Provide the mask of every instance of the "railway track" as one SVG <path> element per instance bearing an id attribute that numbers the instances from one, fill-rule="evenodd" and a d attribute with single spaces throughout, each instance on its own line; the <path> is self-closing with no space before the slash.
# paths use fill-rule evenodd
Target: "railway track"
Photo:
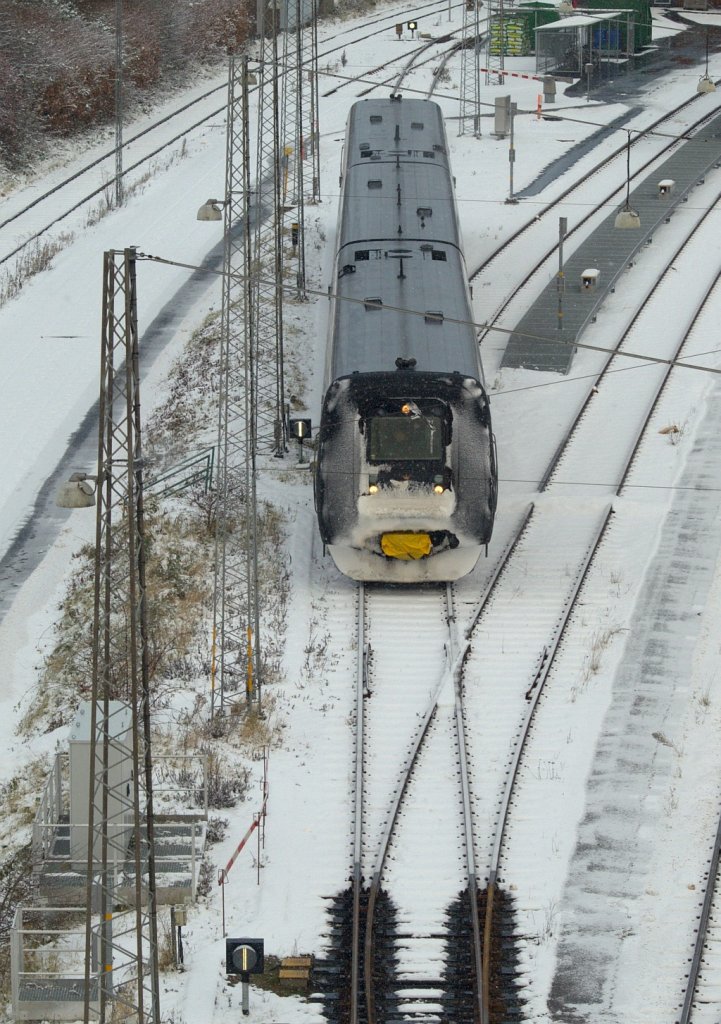
<path id="1" fill-rule="evenodd" d="M 624 144 L 600 160 L 577 181 L 563 190 L 510 235 L 484 260 L 469 273 L 478 295 L 492 281 L 494 288 L 498 281 L 511 280 L 515 282 L 512 290 L 480 317 L 487 325 L 478 337 L 481 344 L 531 282 L 558 252 L 558 223 L 552 216 L 565 203 L 572 201 L 575 206 L 582 206 L 588 209 L 566 232 L 566 240 L 578 233 L 588 232 L 599 217 L 604 216 L 608 205 L 617 201 L 625 188 L 627 146 Z M 665 124 L 673 125 L 679 115 L 698 101 L 697 94 L 671 111 L 657 119 L 631 139 L 631 149 L 648 144 L 648 137 L 658 135 L 659 144 L 652 156 L 643 160 L 632 172 L 630 181 L 638 179 L 681 142 L 677 133 L 670 137 L 661 131 Z M 545 247 L 542 255 L 529 266 L 523 247 L 530 229 L 544 234 Z M 701 128 L 717 115 L 714 109 L 698 118 L 683 131 L 686 137 Z M 604 181 L 599 182 L 599 176 L 622 165 L 624 178 L 620 185 L 616 174 L 604 175 Z M 524 268 L 519 276 L 518 267 Z"/>
<path id="2" fill-rule="evenodd" d="M 614 352 L 609 355 L 589 390 L 541 479 L 539 490 L 543 492 L 553 483 L 562 489 L 561 470 L 575 490 L 584 479 L 594 488 L 604 482 L 620 494 L 626 482 L 650 421 L 657 409 L 676 362 L 682 358 L 702 316 L 717 295 L 721 273 L 704 264 L 703 256 L 715 236 L 714 217 L 721 203 L 721 191 L 688 227 L 684 237 L 668 257 L 620 335 Z M 630 449 L 608 444 L 602 453 L 603 461 L 593 468 L 592 463 L 599 436 L 607 435 L 609 423 L 633 440 Z M 680 286 L 687 300 L 695 300 L 695 311 L 690 317 L 669 298 Z M 659 360 L 654 364 L 639 365 L 638 361 L 625 355 L 626 350 Z M 666 328 L 660 336 L 653 324 L 663 322 Z M 584 440 L 578 440 L 584 423 Z M 634 432 L 634 421 L 640 422 Z"/>
<path id="3" fill-rule="evenodd" d="M 704 882 L 696 929 L 696 938 L 688 970 L 686 990 L 676 1024 L 711 1024 L 718 1019 L 718 979 L 721 966 L 721 877 L 719 873 L 721 854 L 721 821 L 720 817 Z"/>
<path id="4" fill-rule="evenodd" d="M 531 514 L 527 516 L 490 577 L 465 631 L 459 633 L 452 589 L 410 592 L 359 590 L 357 697 L 352 889 L 335 903 L 335 934 L 349 939 L 350 959 L 342 964 L 344 944 L 336 939 L 336 953 L 320 972 L 341 982 L 335 1000 L 324 999 L 332 1021 L 448 1020 L 493 1024 L 520 1010 L 512 948 L 513 902 L 508 889 L 499 885 L 500 862 L 522 754 L 545 681 L 610 515 L 607 511 L 591 549 L 586 551 L 568 593 L 560 598 L 557 577 L 548 573 L 550 601 L 538 600 L 549 611 L 543 624 L 545 658 L 535 672 L 514 671 L 510 686 L 493 690 L 468 682 L 465 666 L 476 632 L 484 633 L 486 616 L 517 593 L 513 570 L 525 545 Z M 492 749 L 516 734 L 515 749 L 510 767 Z M 541 545 L 551 565 L 555 557 L 549 545 Z M 483 727 L 469 724 L 479 710 Z M 411 629 L 413 643 L 398 642 Z M 476 812 L 484 823 L 474 828 Z M 473 762 L 485 765 L 478 775 Z"/>
<path id="5" fill-rule="evenodd" d="M 535 713 L 546 697 L 546 686 L 578 623 L 581 596 L 599 550 L 605 543 L 621 561 L 632 525 L 621 506 L 614 517 L 611 504 L 633 461 L 643 473 L 643 444 L 670 376 L 665 365 L 658 367 L 639 412 L 620 423 L 613 467 L 599 422 L 577 417 L 554 456 L 540 485 L 545 501 L 525 520 L 509 544 L 457 640 L 449 624 L 461 631 L 455 596 L 448 591 L 441 607 L 440 590 L 424 594 L 422 611 L 417 593 L 373 592 L 374 610 L 359 612 L 359 649 L 355 778 L 364 782 L 356 791 L 353 880 L 352 925 L 351 1003 L 335 1020 L 446 1020 L 452 1006 L 453 1019 L 492 1022 L 521 1009 L 518 951 L 503 948 L 514 928 L 514 891 L 523 891 L 524 855 L 514 852 L 510 868 L 504 865 L 518 792 L 528 785 L 528 745 L 548 745 Z M 713 221 L 712 210 L 697 218 L 664 267 L 698 266 L 697 250 L 709 246 L 703 235 Z M 669 350 L 654 348 L 660 358 L 676 359 L 708 311 L 719 277 L 700 287 L 699 310 L 684 330 L 669 338 Z M 583 677 L 593 676 L 603 648 L 623 627 L 601 624 L 583 661 Z M 584 498 L 569 500 L 567 475 L 575 459 L 585 470 Z M 602 385 L 593 391 L 594 401 L 634 375 L 614 372 L 610 362 Z M 631 327 L 664 290 L 661 274 L 623 335 L 634 345 Z M 384 691 L 403 701 L 402 719 L 382 701 Z M 622 407 L 633 405 L 622 390 L 615 400 Z M 438 789 L 438 778 L 453 779 L 453 788 Z M 428 830 L 429 808 L 442 807 Z M 428 888 L 433 900 L 417 899 Z M 443 864 L 437 878 L 430 864 Z M 417 642 L 402 643 L 409 632 Z M 500 982 L 505 970 L 512 983 Z"/>
<path id="6" fill-rule="evenodd" d="M 466 764 L 460 753 L 454 718 L 448 707 L 449 672 L 456 647 L 452 589 L 448 587 L 400 595 L 392 591 L 361 589 L 368 672 L 357 719 L 357 744 L 362 747 L 363 772 L 355 781 L 361 789 L 362 812 L 356 823 L 360 853 L 353 870 L 357 923 L 353 930 L 363 935 L 352 964 L 351 990 L 357 993 L 356 1004 L 351 1006 L 351 1022 L 363 1016 L 369 1023 L 409 1014 L 429 1020 L 439 1020 L 450 997 L 443 978 L 446 908 L 463 885 L 472 851 L 467 845 L 463 862 L 456 865 L 456 844 L 447 840 L 460 824 L 465 836 L 471 826 L 459 812 L 456 770 L 460 772 L 461 810 L 468 808 Z M 412 654 L 406 649 L 400 674 L 397 656 L 399 635 L 414 637 Z M 395 927 L 390 932 L 383 914 L 391 897 Z M 376 984 L 390 956 L 393 966 L 392 976 Z M 432 835 L 427 829 L 430 806 L 437 821 Z M 359 891 L 364 879 L 368 879 L 364 901 Z M 417 854 L 419 840 L 425 853 L 420 860 Z M 429 792 L 429 775 L 436 781 Z"/>
<path id="7" fill-rule="evenodd" d="M 0 254 L 0 269 L 52 229 L 106 194 L 108 187 L 108 168 L 115 159 L 115 149 L 109 149 L 83 165 L 52 187 L 29 200 L 22 198 L 30 189 L 7 200 L 0 207 L 0 232 L 11 227 L 15 243 Z M 225 82 L 202 92 L 199 96 L 126 138 L 124 142 L 124 175 L 129 179 L 174 146 L 185 141 L 196 132 L 207 129 L 215 118 L 225 115 L 227 86 Z M 331 44 L 325 43 L 319 55 L 319 62 L 328 62 L 354 43 L 386 32 L 398 19 L 396 12 L 371 19 L 363 28 L 335 29 Z M 447 10 L 447 5 L 433 0 L 414 9 L 414 17 L 419 21 Z M 50 213 L 42 213 L 61 196 L 68 196 L 62 208 Z M 429 44 L 425 43 L 417 49 L 424 50 Z M 380 65 L 375 71 L 381 71 L 386 65 Z"/>

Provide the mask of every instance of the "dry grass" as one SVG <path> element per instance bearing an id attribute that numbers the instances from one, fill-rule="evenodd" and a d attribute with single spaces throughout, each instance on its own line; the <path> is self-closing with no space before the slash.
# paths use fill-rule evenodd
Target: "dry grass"
<path id="1" fill-rule="evenodd" d="M 0 272 L 0 307 L 18 295 L 28 280 L 49 268 L 55 255 L 69 245 L 74 239 L 75 235 L 66 231 L 58 235 L 35 239 L 18 256 L 16 260 Z"/>

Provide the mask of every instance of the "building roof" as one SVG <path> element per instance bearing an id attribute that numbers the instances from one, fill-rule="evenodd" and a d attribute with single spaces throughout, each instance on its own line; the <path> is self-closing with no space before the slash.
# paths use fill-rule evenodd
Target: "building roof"
<path id="1" fill-rule="evenodd" d="M 630 9 L 616 9 L 618 10 L 599 12 L 594 15 L 583 14 L 570 16 L 554 22 L 536 27 L 535 32 L 589 26 L 594 25 L 600 22 L 617 20 L 619 16 L 626 14 L 631 14 L 636 13 Z"/>

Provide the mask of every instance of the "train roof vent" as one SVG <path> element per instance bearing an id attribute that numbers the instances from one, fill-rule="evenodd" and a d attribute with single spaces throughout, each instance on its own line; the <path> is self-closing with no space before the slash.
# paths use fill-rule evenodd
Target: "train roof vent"
<path id="1" fill-rule="evenodd" d="M 366 310 L 374 310 L 381 309 L 383 305 L 382 299 L 379 297 L 365 297 L 364 300 L 364 306 Z"/>
<path id="2" fill-rule="evenodd" d="M 434 159 L 435 157 L 435 152 L 433 151 L 423 151 L 423 157 L 426 158 Z"/>
<path id="3" fill-rule="evenodd" d="M 422 243 L 420 246 L 420 250 L 424 253 L 433 252 L 433 245 L 430 243 Z"/>
<path id="4" fill-rule="evenodd" d="M 442 250 L 435 250 L 435 248 L 432 252 L 432 260 L 439 261 L 446 261 L 447 259 L 446 252 Z"/>
<path id="5" fill-rule="evenodd" d="M 382 189 L 382 180 L 378 179 L 369 179 L 368 184 L 368 189 Z"/>
<path id="6" fill-rule="evenodd" d="M 439 152 L 445 155 L 446 153 L 446 148 L 439 144 L 434 144 L 433 148 L 435 152 Z"/>
<path id="7" fill-rule="evenodd" d="M 366 151 L 370 151 L 371 148 L 369 143 L 367 142 L 362 142 L 360 143 L 359 144 L 359 148 L 361 152 Z"/>
<path id="8" fill-rule="evenodd" d="M 375 114 L 377 115 L 371 115 L 370 118 L 370 123 L 373 124 L 377 124 L 382 123 L 382 119 L 383 121 L 382 115 Z"/>
<path id="9" fill-rule="evenodd" d="M 424 317 L 425 323 L 443 323 L 444 315 L 442 311 L 425 311 Z"/>
<path id="10" fill-rule="evenodd" d="M 355 261 L 368 261 L 370 258 L 370 250 L 355 250 Z"/>
<path id="11" fill-rule="evenodd" d="M 411 122 L 411 129 L 416 130 L 423 130 L 424 128 L 424 123 L 422 122 Z"/>
<path id="12" fill-rule="evenodd" d="M 428 207 L 417 207 L 417 215 L 421 218 L 430 218 L 432 215 L 432 208 Z"/>
<path id="13" fill-rule="evenodd" d="M 380 152 L 375 152 L 375 151 L 371 153 L 370 159 L 373 161 L 373 160 L 377 161 L 381 159 L 381 155 Z"/>

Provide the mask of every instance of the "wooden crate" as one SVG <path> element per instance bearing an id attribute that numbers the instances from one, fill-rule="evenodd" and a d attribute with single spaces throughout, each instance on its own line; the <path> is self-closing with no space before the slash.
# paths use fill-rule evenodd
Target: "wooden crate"
<path id="1" fill-rule="evenodd" d="M 310 977 L 312 970 L 312 956 L 305 956 L 286 957 L 281 960 L 279 971 L 279 980 L 289 985 L 307 987 L 310 981 Z"/>

